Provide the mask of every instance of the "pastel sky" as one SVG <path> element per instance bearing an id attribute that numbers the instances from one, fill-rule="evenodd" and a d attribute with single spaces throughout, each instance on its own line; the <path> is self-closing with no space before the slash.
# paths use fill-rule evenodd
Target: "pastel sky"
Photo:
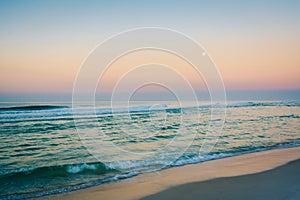
<path id="1" fill-rule="evenodd" d="M 285 90 L 300 89 L 300 1 L 278 1 L 274 0 L 266 1 L 255 0 L 249 1 L 95 1 L 61 1 L 49 0 L 39 1 L 26 0 L 22 1 L 0 1 L 0 94 L 37 93 L 68 93 L 72 92 L 73 81 L 82 62 L 91 50 L 98 44 L 107 38 L 122 31 L 139 27 L 163 27 L 177 30 L 188 35 L 204 46 L 212 59 L 217 64 L 227 90 Z M 140 76 L 144 76 L 143 71 Z"/>

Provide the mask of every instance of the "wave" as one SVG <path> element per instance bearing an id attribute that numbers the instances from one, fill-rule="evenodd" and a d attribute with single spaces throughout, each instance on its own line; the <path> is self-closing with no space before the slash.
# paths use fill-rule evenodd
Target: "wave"
<path id="1" fill-rule="evenodd" d="M 106 173 L 113 172 L 118 173 L 119 171 L 115 169 L 117 168 L 127 173 L 137 173 L 137 171 L 131 171 L 134 170 L 142 169 L 142 171 L 148 168 L 149 169 L 154 167 L 156 168 L 159 166 L 165 166 L 170 167 L 202 162 L 204 161 L 218 159 L 247 153 L 268 150 L 272 149 L 293 147 L 300 146 L 300 141 L 296 142 L 294 141 L 292 142 L 288 142 L 272 145 L 253 147 L 255 146 L 246 146 L 234 148 L 230 150 L 223 152 L 212 152 L 208 154 L 203 157 L 196 153 L 182 155 L 178 159 L 171 163 L 169 159 L 163 160 L 142 160 L 116 161 L 105 164 L 101 162 L 70 164 L 53 166 L 35 167 L 22 168 L 4 172 L 0 172 L 0 178 L 6 177 L 19 176 L 49 176 L 53 177 L 57 176 L 61 177 L 64 176 L 81 175 L 79 174 L 86 175 L 92 174 L 95 175 L 101 175 Z M 123 177 L 124 175 L 119 174 L 115 177 Z"/>
<path id="2" fill-rule="evenodd" d="M 150 112 L 155 112 L 167 109 L 167 104 L 154 104 L 152 105 L 148 105 L 128 107 L 104 108 L 83 107 L 77 108 L 71 108 L 67 106 L 49 106 L 51 105 L 43 106 L 30 106 L 14 107 L 0 108 L 1 116 L 0 122 L 5 123 L 10 123 L 32 121 L 37 121 L 60 120 L 73 120 L 74 118 L 83 119 L 93 119 L 95 115 L 99 116 L 115 114 L 139 113 L 139 112 L 143 113 Z M 35 110 L 31 108 L 41 108 Z M 2 113 L 1 111 L 6 111 Z"/>
<path id="3" fill-rule="evenodd" d="M 233 103 L 221 104 L 217 103 L 215 104 L 211 104 L 200 106 L 199 107 L 199 108 L 203 108 L 216 107 L 214 108 L 223 107 L 231 108 L 242 107 L 258 107 L 275 106 L 300 106 L 300 104 L 299 102 L 291 101 L 280 101 L 262 102 L 254 102 L 250 101 L 248 102 L 241 102 Z"/>
<path id="4" fill-rule="evenodd" d="M 67 106 L 45 105 L 24 106 L 16 107 L 12 107 L 0 108 L 0 111 L 6 111 L 4 112 L 0 112 L 1 115 L 0 122 L 5 123 L 10 123 L 32 121 L 64 120 L 83 119 L 93 119 L 95 116 L 100 117 L 108 115 L 116 114 L 120 115 L 129 113 L 132 114 L 144 113 L 157 112 L 164 111 L 168 113 L 180 113 L 186 109 L 197 109 L 222 108 L 226 107 L 228 108 L 251 107 L 278 106 L 300 106 L 300 102 L 284 102 L 242 102 L 223 104 L 216 103 L 197 106 L 175 107 L 169 107 L 165 104 L 157 104 L 127 107 L 105 108 L 101 108 L 97 107 L 95 108 L 89 107 L 71 108 Z"/>
<path id="5" fill-rule="evenodd" d="M 103 174 L 107 172 L 109 172 L 113 170 L 106 166 L 105 164 L 99 162 L 97 163 L 91 163 L 71 164 L 54 166 L 34 167 L 22 168 L 14 170 L 3 172 L 0 173 L 0 177 L 7 176 L 7 177 L 18 176 L 66 176 L 69 174 Z"/>
<path id="6" fill-rule="evenodd" d="M 167 168 L 171 167 L 182 166 L 190 164 L 194 164 L 212 160 L 220 159 L 230 157 L 246 154 L 276 149 L 291 148 L 300 146 L 300 142 L 284 142 L 286 143 L 276 144 L 277 145 L 264 146 L 254 147 L 252 146 L 237 148 L 234 151 L 233 149 L 226 152 L 217 152 L 209 154 L 202 156 L 196 153 L 188 155 L 184 155 L 179 158 L 169 166 L 165 167 Z"/>
<path id="7" fill-rule="evenodd" d="M 63 106 L 47 105 L 29 105 L 31 106 L 27 105 L 29 106 L 22 106 L 6 107 L 2 107 L 1 106 L 0 111 L 23 111 L 40 110 L 44 110 L 55 109 L 68 108 L 68 106 Z"/>
<path id="8" fill-rule="evenodd" d="M 105 178 L 101 177 L 96 180 L 78 184 L 61 187 L 60 188 L 44 190 L 33 192 L 15 194 L 11 194 L 0 196 L 0 199 L 20 199 L 37 197 L 41 197 L 47 195 L 73 191 L 98 185 L 109 182 L 113 182 L 129 178 L 144 173 L 154 172 L 169 168 L 190 164 L 194 164 L 212 160 L 235 156 L 250 153 L 263 151 L 273 149 L 279 149 L 299 146 L 300 143 L 291 143 L 286 143 L 270 146 L 263 146 L 255 148 L 250 148 L 246 151 L 243 147 L 243 151 L 216 152 L 202 156 L 196 153 L 183 155 L 175 161 L 164 167 L 146 171 L 144 167 L 155 164 L 157 165 L 166 164 L 166 162 L 152 161 L 121 161 L 106 165 L 100 162 L 94 163 L 86 163 L 55 166 L 35 168 L 23 168 L 9 173 L 5 175 L 5 179 L 1 178 L 3 182 L 8 181 L 18 178 L 14 180 L 20 180 L 20 178 L 25 178 L 30 180 L 34 180 L 38 177 L 47 179 L 48 178 L 54 179 L 59 177 L 60 178 L 66 179 L 70 176 L 87 175 L 91 174 L 100 175 L 107 172 L 116 172 Z M 121 173 L 111 168 L 117 166 L 126 169 L 138 168 L 143 169 L 142 171 L 136 170 L 124 173 Z M 18 176 L 20 177 L 13 177 Z"/>
<path id="9" fill-rule="evenodd" d="M 89 180 L 99 181 L 103 181 L 109 177 L 113 177 L 115 170 L 111 169 L 104 164 L 100 162 L 93 163 L 89 163 L 69 164 L 53 166 L 33 167 L 26 167 L 8 171 L 4 171 L 0 173 L 0 184 L 3 188 L 0 189 L 0 199 L 21 199 L 34 197 L 41 196 L 48 194 L 59 193 L 65 191 L 70 191 L 76 189 L 80 189 L 79 186 L 80 185 L 92 186 Z M 20 190 L 18 193 L 16 190 L 21 188 L 29 183 L 36 186 L 31 189 Z M 12 185 L 15 185 L 15 189 L 9 188 L 11 187 L 6 188 L 11 181 L 11 180 L 18 181 Z M 88 179 L 85 177 L 91 177 L 94 179 Z"/>
<path id="10" fill-rule="evenodd" d="M 289 106 L 298 105 L 294 103 L 296 102 L 242 102 L 240 103 L 236 103 L 228 104 L 227 107 L 254 107 L 271 106 Z"/>
<path id="11" fill-rule="evenodd" d="M 106 183 L 113 182 L 124 179 L 129 178 L 130 178 L 139 174 L 141 174 L 137 172 L 130 172 L 130 173 L 118 175 L 113 176 L 108 178 L 102 179 L 96 181 L 88 182 L 81 184 L 65 186 L 60 188 L 54 189 L 43 190 L 35 192 L 17 193 L 1 196 L 0 195 L 0 199 L 22 199 L 37 198 L 42 197 L 48 195 L 56 194 L 78 190 L 87 188 L 99 185 Z"/>

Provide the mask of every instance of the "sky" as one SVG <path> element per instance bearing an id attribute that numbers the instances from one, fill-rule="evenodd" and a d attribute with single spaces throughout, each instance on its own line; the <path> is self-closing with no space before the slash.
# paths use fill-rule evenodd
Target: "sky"
<path id="1" fill-rule="evenodd" d="M 202 45 L 218 68 L 225 85 L 227 91 L 260 91 L 273 90 L 287 91 L 300 90 L 300 1 L 255 0 L 251 1 L 95 1 L 66 1 L 50 0 L 38 1 L 28 0 L 16 1 L 0 1 L 0 100 L 15 99 L 30 95 L 40 96 L 46 94 L 55 96 L 72 93 L 73 83 L 83 61 L 89 54 L 91 50 L 106 39 L 120 32 L 140 27 L 159 27 L 177 30 L 189 36 Z M 147 74 L 141 70 L 139 75 L 144 78 Z"/>

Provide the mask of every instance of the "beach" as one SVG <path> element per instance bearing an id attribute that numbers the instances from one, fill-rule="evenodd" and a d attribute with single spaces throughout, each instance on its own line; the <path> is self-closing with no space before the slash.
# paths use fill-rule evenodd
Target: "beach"
<path id="1" fill-rule="evenodd" d="M 222 130 L 222 134 L 217 137 L 210 137 L 207 133 L 212 123 L 210 109 L 216 105 L 204 101 L 200 106 L 193 106 L 192 102 L 188 102 L 180 107 L 176 107 L 176 102 L 159 102 L 137 101 L 127 109 L 126 102 L 120 102 L 114 111 L 109 107 L 111 102 L 99 102 L 95 109 L 84 104 L 79 109 L 74 109 L 68 103 L 44 104 L 31 103 L 23 104 L 1 104 L 0 133 L 1 140 L 0 149 L 0 198 L 19 199 L 41 197 L 57 194 L 72 194 L 74 190 L 76 195 L 70 198 L 81 197 L 77 192 L 88 191 L 99 187 L 102 192 L 98 194 L 97 188 L 95 198 L 104 199 L 120 199 L 119 195 L 124 199 L 135 199 L 144 197 L 175 186 L 187 183 L 203 181 L 219 177 L 227 177 L 264 171 L 294 160 L 299 157 L 286 158 L 270 158 L 268 163 L 252 152 L 264 152 L 273 149 L 282 149 L 300 146 L 299 130 L 300 114 L 300 103 L 290 101 L 231 101 L 226 104 L 226 120 Z M 209 145 L 214 146 L 208 153 L 201 152 L 202 147 Z M 130 152 L 122 155 L 120 149 Z M 231 163 L 224 165 L 228 158 Z M 214 107 L 221 112 L 222 107 Z M 219 166 L 229 166 L 228 170 Z M 281 162 L 276 163 L 278 159 L 285 159 Z M 159 110 L 151 110 L 154 106 Z M 110 189 L 117 187 L 117 191 Z M 262 166 L 249 166 L 254 164 Z M 163 116 L 167 116 L 164 121 Z"/>
<path id="2" fill-rule="evenodd" d="M 28 1 L 0 1 L 0 194 L 0 200 L 35 199 L 91 200 L 212 199 L 264 199 L 300 200 L 300 117 L 300 1 L 113 1 L 50 1 Z"/>
<path id="3" fill-rule="evenodd" d="M 297 199 L 300 195 L 300 167 L 300 147 L 278 149 L 252 153 L 204 162 L 202 163 L 171 168 L 157 172 L 143 174 L 127 179 L 119 181 L 70 192 L 41 197 L 41 199 L 140 199 L 241 199 Z"/>

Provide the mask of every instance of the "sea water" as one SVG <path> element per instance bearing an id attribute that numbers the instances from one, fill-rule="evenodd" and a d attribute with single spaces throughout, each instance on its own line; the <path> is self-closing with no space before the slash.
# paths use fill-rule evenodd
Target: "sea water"
<path id="1" fill-rule="evenodd" d="M 223 130 L 212 150 L 204 155 L 200 155 L 199 151 L 205 139 L 211 117 L 211 108 L 224 109 L 224 105 L 219 105 L 203 102 L 198 105 L 191 103 L 179 105 L 175 102 L 144 102 L 140 101 L 128 106 L 126 103 L 119 103 L 112 111 L 110 102 L 103 102 L 97 103 L 95 108 L 88 107 L 83 104 L 80 108 L 72 109 L 72 105 L 68 103 L 14 103 L 0 104 L 0 198 L 22 198 L 39 196 L 79 189 L 112 181 L 116 181 L 149 171 L 194 163 L 252 152 L 280 148 L 300 146 L 300 103 L 293 101 L 280 101 L 228 102 L 226 106 L 226 116 Z M 116 160 L 116 157 L 107 158 L 102 161 L 93 155 L 81 140 L 76 128 L 81 127 L 87 135 L 93 130 L 91 117 L 95 115 L 98 121 L 100 135 L 91 142 L 98 143 L 104 140 L 103 136 L 116 146 L 139 156 L 130 156 Z M 178 148 L 187 144 L 186 149 L 178 154 L 177 149 L 170 149 L 154 158 L 143 156 L 149 151 L 159 150 L 179 135 L 190 135 L 194 135 L 192 143 L 178 143 Z M 169 155 L 180 155 L 170 162 Z M 73 118 L 76 118 L 76 126 Z M 108 152 L 114 149 L 107 149 Z"/>

